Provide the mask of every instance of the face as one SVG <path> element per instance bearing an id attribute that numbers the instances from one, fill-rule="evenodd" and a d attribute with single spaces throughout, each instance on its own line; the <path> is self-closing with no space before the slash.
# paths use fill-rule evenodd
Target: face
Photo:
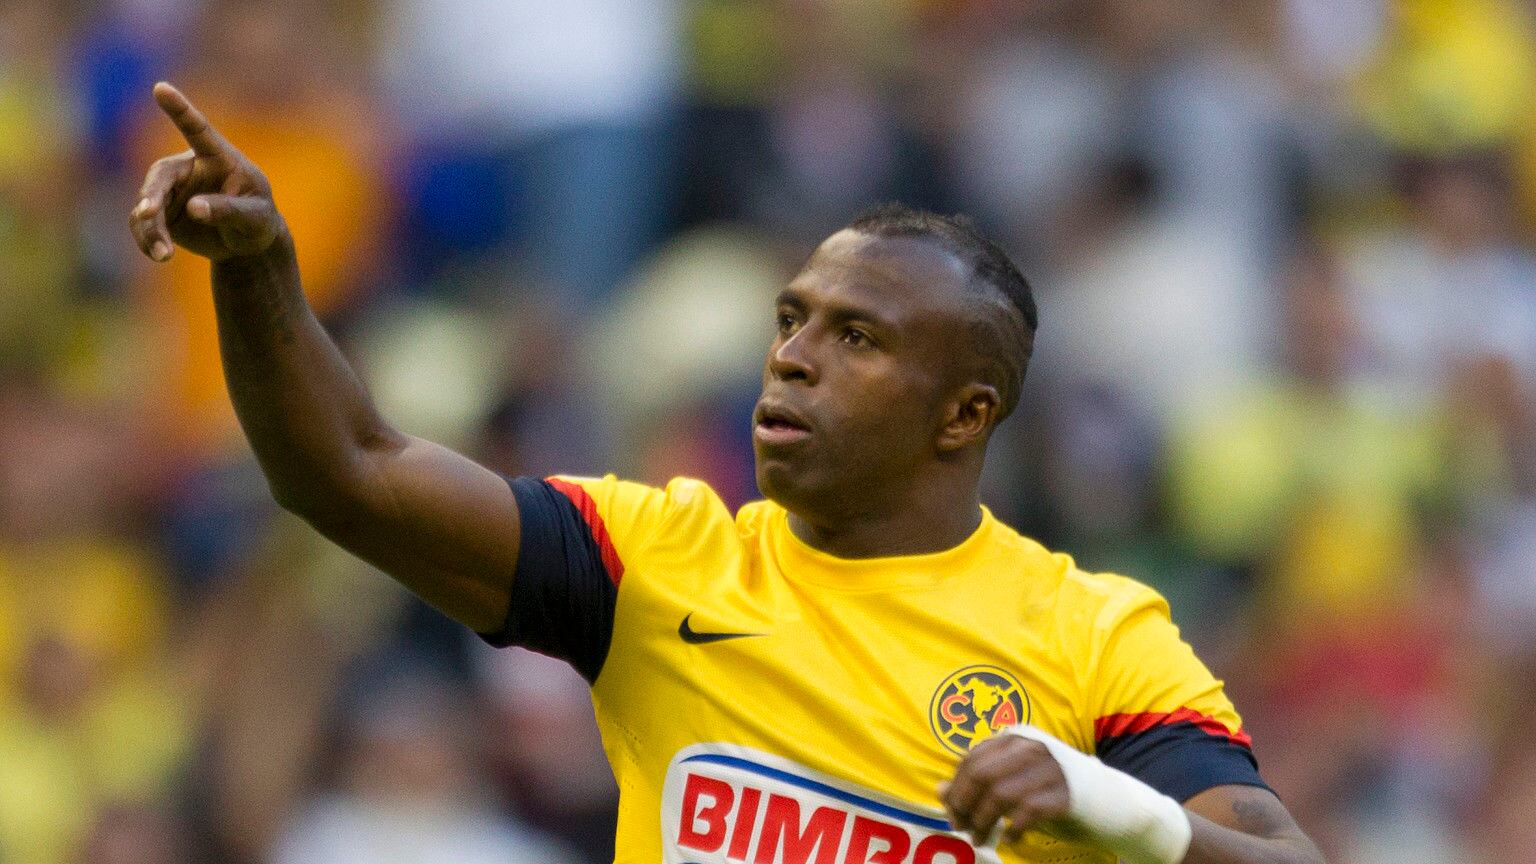
<path id="1" fill-rule="evenodd" d="M 826 240 L 779 296 L 775 311 L 777 332 L 765 362 L 763 392 L 753 416 L 757 483 L 764 494 L 799 515 L 852 515 L 900 505 L 926 467 L 945 456 L 945 427 L 960 391 L 956 358 L 966 356 L 964 337 L 969 319 L 964 300 L 965 265 L 935 242 L 922 238 L 886 238 L 844 230 Z"/>

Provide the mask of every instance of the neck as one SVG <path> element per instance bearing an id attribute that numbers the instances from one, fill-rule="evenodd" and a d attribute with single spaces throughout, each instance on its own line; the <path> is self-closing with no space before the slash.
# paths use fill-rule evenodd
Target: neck
<path id="1" fill-rule="evenodd" d="M 947 550 L 964 542 L 979 526 L 982 518 L 979 501 L 972 488 L 968 495 L 947 500 L 936 497 L 917 504 L 909 503 L 888 513 L 863 513 L 823 518 L 791 512 L 788 520 L 791 531 L 809 546 L 837 557 L 855 559 L 925 554 Z"/>

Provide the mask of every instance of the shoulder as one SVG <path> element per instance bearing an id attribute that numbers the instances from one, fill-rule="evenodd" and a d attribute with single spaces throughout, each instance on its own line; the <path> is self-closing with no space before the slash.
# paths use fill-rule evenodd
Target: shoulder
<path id="1" fill-rule="evenodd" d="M 1169 618 L 1169 607 L 1165 598 L 1156 590 L 1133 578 L 1115 573 L 1085 571 L 1074 567 L 1065 580 L 1066 590 L 1070 592 L 1076 601 L 1092 611 L 1093 630 L 1105 636 L 1117 629 L 1129 619 L 1145 614 L 1151 614 L 1165 619 Z"/>
<path id="2" fill-rule="evenodd" d="M 1113 627 L 1115 623 L 1143 608 L 1162 609 L 1166 615 L 1167 603 L 1158 592 L 1133 578 L 1112 572 L 1096 572 L 1083 569 L 1070 553 L 1052 550 L 999 521 L 991 544 L 994 554 L 1007 562 L 1005 570 L 1043 594 L 1049 595 L 1061 611 L 1071 613 L 1093 627 Z"/>
<path id="3" fill-rule="evenodd" d="M 1133 578 L 1117 573 L 1085 570 L 1069 553 L 1055 551 L 1002 525 L 996 545 L 1008 562 L 1007 570 L 1023 581 L 1034 602 L 1051 607 L 1058 630 L 1072 635 L 1074 643 L 1100 645 L 1129 622 L 1147 615 L 1167 621 L 1170 615 L 1167 602 L 1156 590 Z"/>
<path id="4" fill-rule="evenodd" d="M 612 474 L 601 477 L 558 475 L 545 479 L 548 485 L 571 500 L 579 510 L 594 512 L 606 522 L 618 522 L 630 529 L 642 533 L 663 528 L 680 521 L 686 525 L 689 520 L 731 518 L 721 497 L 704 481 L 683 477 L 673 478 L 662 487 L 621 479 Z"/>

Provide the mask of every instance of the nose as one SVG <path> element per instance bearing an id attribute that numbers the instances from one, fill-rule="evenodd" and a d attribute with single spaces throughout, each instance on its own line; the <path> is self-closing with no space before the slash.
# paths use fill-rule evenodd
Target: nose
<path id="1" fill-rule="evenodd" d="M 786 381 L 793 380 L 802 380 L 809 384 L 814 384 L 816 379 L 816 366 L 810 354 L 807 338 L 808 328 L 802 327 L 789 337 L 775 343 L 768 356 L 768 371 L 774 379 Z"/>

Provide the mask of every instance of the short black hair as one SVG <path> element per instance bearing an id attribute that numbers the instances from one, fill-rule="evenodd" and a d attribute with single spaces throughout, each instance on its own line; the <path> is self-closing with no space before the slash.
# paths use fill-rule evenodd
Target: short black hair
<path id="1" fill-rule="evenodd" d="M 859 212 L 846 228 L 879 237 L 928 237 L 973 268 L 968 286 L 974 289 L 978 303 L 976 320 L 972 321 L 972 340 L 992 385 L 997 386 L 1002 402 L 1001 418 L 1009 415 L 1017 405 L 1030 358 L 1038 322 L 1038 313 L 1031 286 L 1001 247 L 981 233 L 974 220 L 964 215 L 943 215 L 896 203 L 883 203 Z"/>

